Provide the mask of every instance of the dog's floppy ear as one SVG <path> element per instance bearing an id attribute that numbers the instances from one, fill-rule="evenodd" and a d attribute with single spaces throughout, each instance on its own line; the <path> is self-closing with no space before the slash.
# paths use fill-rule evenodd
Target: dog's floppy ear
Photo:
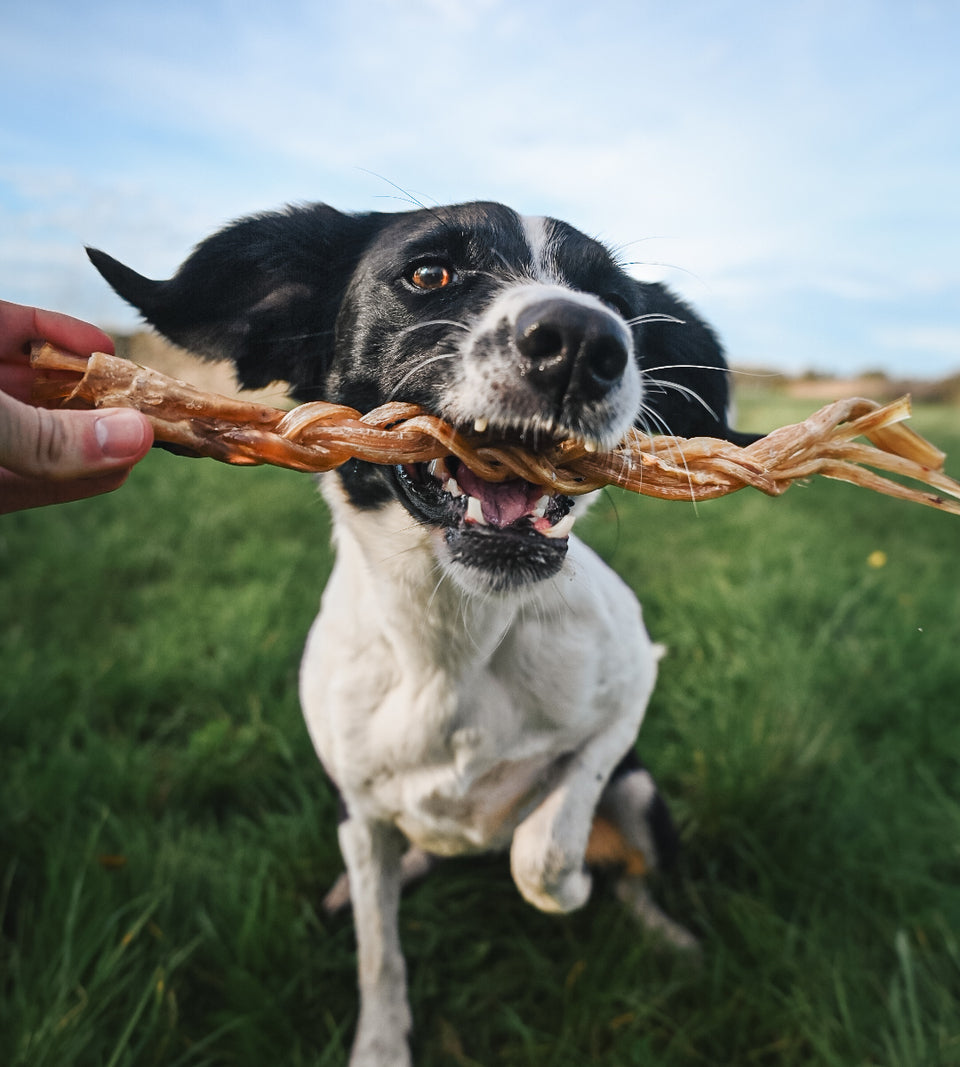
<path id="1" fill-rule="evenodd" d="M 319 398 L 332 353 L 336 314 L 359 257 L 382 223 L 382 214 L 345 215 L 321 203 L 247 218 L 231 224 L 199 245 L 170 280 L 149 280 L 101 251 L 87 248 L 89 259 L 117 293 L 140 311 L 145 320 L 171 341 L 209 359 L 234 361 L 241 386 L 257 388 L 278 380 L 288 381 L 298 399 Z"/>
<path id="2" fill-rule="evenodd" d="M 663 433 L 686 437 L 705 436 L 725 439 L 744 446 L 759 436 L 740 433 L 727 426 L 729 392 L 727 366 L 722 347 L 713 330 L 687 305 L 660 284 L 637 283 L 641 291 L 644 313 L 635 330 L 638 356 L 645 390 L 644 408 L 637 424 L 648 432 Z"/>

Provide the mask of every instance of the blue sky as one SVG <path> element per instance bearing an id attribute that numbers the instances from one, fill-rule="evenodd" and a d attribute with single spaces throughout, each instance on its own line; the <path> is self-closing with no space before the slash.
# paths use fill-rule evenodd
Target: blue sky
<path id="1" fill-rule="evenodd" d="M 36 0 L 2 6 L 0 28 L 0 297 L 69 311 L 108 327 L 131 328 L 137 321 L 87 264 L 81 246 L 94 243 L 148 275 L 168 276 L 196 242 L 231 218 L 295 201 L 324 200 L 348 211 L 407 207 L 398 187 L 429 203 L 498 198 L 527 213 L 554 214 L 621 249 L 637 277 L 667 282 L 711 319 L 736 363 L 845 373 L 866 369 L 932 377 L 960 372 L 960 4 L 952 0 L 740 2 L 511 0 L 336 0 L 308 2 Z"/>

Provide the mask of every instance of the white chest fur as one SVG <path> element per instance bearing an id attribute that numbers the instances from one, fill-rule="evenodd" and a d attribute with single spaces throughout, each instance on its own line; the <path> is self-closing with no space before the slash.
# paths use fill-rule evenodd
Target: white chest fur
<path id="1" fill-rule="evenodd" d="M 398 505 L 363 515 L 345 505 L 335 485 L 326 490 L 334 511 L 338 558 L 305 650 L 301 674 L 301 697 L 308 728 L 319 756 L 354 814 L 398 824 L 412 842 L 440 855 L 507 845 L 515 828 L 551 789 L 556 774 L 589 742 L 606 733 L 625 752 L 636 735 L 655 679 L 658 650 L 648 639 L 634 594 L 582 543 L 573 538 L 562 572 L 525 595 L 481 598 L 467 596 L 439 570 L 432 535 L 414 526 Z"/>

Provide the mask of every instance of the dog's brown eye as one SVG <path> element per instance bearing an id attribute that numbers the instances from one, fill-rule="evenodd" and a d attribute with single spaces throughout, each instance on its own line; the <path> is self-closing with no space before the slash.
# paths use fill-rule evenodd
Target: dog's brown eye
<path id="1" fill-rule="evenodd" d="M 454 272 L 447 266 L 441 263 L 426 263 L 415 268 L 410 276 L 412 283 L 418 288 L 425 290 L 436 290 L 441 289 L 451 284 L 455 278 Z"/>

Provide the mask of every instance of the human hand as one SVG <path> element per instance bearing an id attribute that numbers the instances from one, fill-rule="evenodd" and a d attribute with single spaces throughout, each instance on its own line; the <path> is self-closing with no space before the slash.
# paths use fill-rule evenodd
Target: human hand
<path id="1" fill-rule="evenodd" d="M 133 409 L 116 408 L 93 411 L 49 410 L 32 407 L 28 402 L 34 375 L 27 350 L 30 341 L 43 339 L 83 355 L 95 351 L 113 352 L 112 340 L 96 327 L 62 314 L 0 301 L 0 513 L 74 500 L 112 491 L 125 481 L 133 465 L 145 455 L 153 441 L 153 431 L 147 418 Z"/>

